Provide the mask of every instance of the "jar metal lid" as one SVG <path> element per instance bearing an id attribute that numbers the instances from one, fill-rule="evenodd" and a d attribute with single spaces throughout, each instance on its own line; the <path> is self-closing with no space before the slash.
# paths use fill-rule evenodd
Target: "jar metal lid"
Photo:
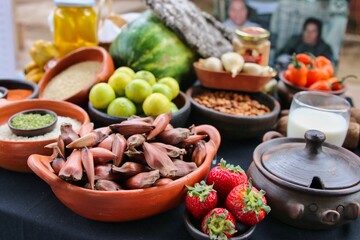
<path id="1" fill-rule="evenodd" d="M 250 42 L 259 43 L 263 41 L 268 39 L 270 35 L 270 32 L 267 30 L 263 28 L 259 27 L 242 27 L 234 31 L 236 34 L 241 40 Z"/>
<path id="2" fill-rule="evenodd" d="M 84 7 L 91 6 L 95 5 L 95 0 L 54 0 L 55 5 L 58 6 L 63 6 Z"/>

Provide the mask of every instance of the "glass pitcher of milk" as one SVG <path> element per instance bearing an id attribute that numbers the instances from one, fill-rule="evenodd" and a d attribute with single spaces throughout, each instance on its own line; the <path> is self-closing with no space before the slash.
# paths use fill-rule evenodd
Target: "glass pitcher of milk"
<path id="1" fill-rule="evenodd" d="M 326 142 L 339 146 L 342 146 L 347 133 L 351 111 L 351 107 L 348 101 L 341 97 L 326 93 L 311 91 L 303 91 L 295 94 L 291 104 L 287 128 L 287 136 L 290 137 L 303 138 L 306 131 L 312 129 L 318 130 L 322 132 L 326 135 Z"/>

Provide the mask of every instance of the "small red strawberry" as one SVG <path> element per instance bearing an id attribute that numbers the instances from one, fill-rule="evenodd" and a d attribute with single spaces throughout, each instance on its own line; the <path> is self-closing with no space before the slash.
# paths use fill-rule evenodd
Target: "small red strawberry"
<path id="1" fill-rule="evenodd" d="M 246 225 L 254 225 L 263 220 L 270 211 L 271 210 L 267 203 L 265 196 L 265 191 L 261 190 L 259 191 L 249 183 L 249 186 L 244 185 L 240 185 L 234 188 L 229 194 L 226 200 L 226 204 L 225 205 L 228 210 L 233 214 L 238 221 Z"/>
<path id="2" fill-rule="evenodd" d="M 227 196 L 232 189 L 237 186 L 241 184 L 247 183 L 248 180 L 245 172 L 239 165 L 235 166 L 231 164 L 226 163 L 225 159 L 221 159 L 217 167 L 212 168 L 208 175 L 207 180 L 207 184 L 213 184 L 215 189 L 218 194 L 219 200 L 225 201 Z"/>
<path id="3" fill-rule="evenodd" d="M 234 217 L 227 209 L 223 208 L 216 208 L 212 210 L 211 210 L 203 219 L 201 228 L 204 233 L 210 236 L 210 239 L 226 239 L 232 237 L 236 231 L 235 227 L 236 223 L 236 221 Z"/>
<path id="4" fill-rule="evenodd" d="M 200 183 L 195 183 L 194 187 L 188 186 L 186 186 L 188 190 L 187 194 L 185 198 L 185 206 L 194 217 L 200 220 L 210 211 L 216 207 L 218 199 L 216 191 L 213 189 L 213 185 L 206 185 L 205 181 L 201 181 Z"/>

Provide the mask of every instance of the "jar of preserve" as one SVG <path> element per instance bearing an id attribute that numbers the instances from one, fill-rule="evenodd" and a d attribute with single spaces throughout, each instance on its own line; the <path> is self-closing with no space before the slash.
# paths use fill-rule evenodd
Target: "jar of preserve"
<path id="1" fill-rule="evenodd" d="M 237 38 L 234 38 L 233 43 L 234 51 L 240 53 L 244 58 L 245 62 L 251 62 L 259 64 L 263 66 L 268 66 L 270 51 L 270 42 L 269 40 L 270 32 L 265 29 L 258 27 L 241 27 L 235 31 Z"/>
<path id="2" fill-rule="evenodd" d="M 53 18 L 54 28 L 54 43 L 62 56 L 78 48 L 88 46 L 94 46 L 98 44 L 97 35 L 97 17 L 93 7 L 95 3 L 95 0 L 54 0 L 56 7 Z"/>

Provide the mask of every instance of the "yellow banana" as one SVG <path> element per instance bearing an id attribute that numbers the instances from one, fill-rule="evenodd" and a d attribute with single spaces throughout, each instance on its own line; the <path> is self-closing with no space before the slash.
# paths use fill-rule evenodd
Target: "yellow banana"
<path id="1" fill-rule="evenodd" d="M 30 77 L 29 81 L 36 83 L 38 83 L 42 78 L 44 74 L 44 72 L 39 72 L 41 73 L 38 73 Z"/>
<path id="2" fill-rule="evenodd" d="M 31 61 L 27 63 L 24 68 L 24 73 L 27 74 L 32 70 L 36 68 L 39 68 L 35 62 L 33 61 Z"/>
<path id="3" fill-rule="evenodd" d="M 46 51 L 50 57 L 51 56 L 52 58 L 56 58 L 60 57 L 60 53 L 59 52 L 53 43 L 49 42 L 46 42 L 44 46 L 45 46 Z"/>
<path id="4" fill-rule="evenodd" d="M 26 76 L 30 77 L 31 76 L 41 72 L 42 72 L 44 71 L 40 68 L 38 67 L 36 67 L 34 68 L 27 73 Z"/>
<path id="5" fill-rule="evenodd" d="M 32 82 L 37 83 L 38 83 L 44 74 L 44 71 L 38 67 L 31 69 L 25 76 L 25 79 Z"/>
<path id="6" fill-rule="evenodd" d="M 47 42 L 43 40 L 36 40 L 38 41 L 34 42 L 30 49 L 29 53 L 32 58 L 36 64 L 40 67 L 43 67 L 50 59 L 54 58 L 59 57 L 59 53 L 56 48 L 51 42 Z"/>

